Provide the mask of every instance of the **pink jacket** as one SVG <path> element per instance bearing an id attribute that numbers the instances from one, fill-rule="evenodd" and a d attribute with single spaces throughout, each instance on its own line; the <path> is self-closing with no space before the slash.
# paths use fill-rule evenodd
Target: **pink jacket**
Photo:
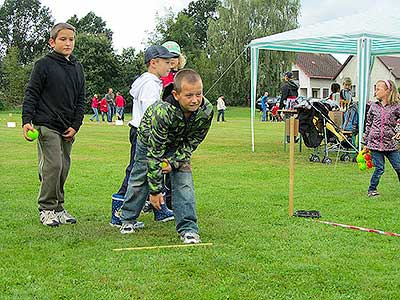
<path id="1" fill-rule="evenodd" d="M 400 104 L 389 105 L 383 106 L 380 101 L 372 104 L 369 110 L 366 121 L 366 129 L 364 138 L 367 148 L 372 150 L 383 151 L 393 151 L 398 150 L 398 145 L 397 141 L 393 139 L 396 133 L 395 130 L 398 120 L 400 120 Z"/>

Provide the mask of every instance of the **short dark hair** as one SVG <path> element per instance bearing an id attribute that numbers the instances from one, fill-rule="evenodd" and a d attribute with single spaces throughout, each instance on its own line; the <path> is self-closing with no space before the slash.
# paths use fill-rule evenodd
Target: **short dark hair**
<path id="1" fill-rule="evenodd" d="M 181 92 L 182 86 L 182 81 L 185 81 L 192 84 L 202 80 L 199 74 L 195 71 L 191 69 L 183 69 L 179 71 L 175 74 L 174 81 L 174 89 L 178 94 Z"/>
<path id="2" fill-rule="evenodd" d="M 335 82 L 331 84 L 331 91 L 332 93 L 336 93 L 340 91 L 340 84 L 339 84 Z"/>
<path id="3" fill-rule="evenodd" d="M 74 32 L 76 31 L 75 27 L 68 23 L 58 23 L 54 25 L 50 32 L 50 39 L 51 37 L 54 41 L 56 39 L 59 32 L 60 31 L 64 29 L 68 29 L 73 31 Z"/>

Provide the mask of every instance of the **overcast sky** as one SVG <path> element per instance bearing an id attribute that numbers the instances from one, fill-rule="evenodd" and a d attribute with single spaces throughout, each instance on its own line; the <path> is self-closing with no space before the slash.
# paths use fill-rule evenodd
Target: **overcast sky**
<path id="1" fill-rule="evenodd" d="M 154 30 L 156 12 L 163 16 L 170 9 L 176 12 L 181 10 L 186 7 L 191 0 L 147 0 L 143 1 L 135 0 L 114 0 L 110 1 L 92 0 L 41 0 L 42 4 L 50 8 L 53 17 L 59 22 L 65 21 L 70 17 L 75 14 L 80 18 L 92 11 L 106 21 L 108 27 L 114 32 L 113 39 L 115 49 L 120 50 L 123 48 L 132 47 L 136 49 L 143 49 L 145 45 L 147 33 Z M 301 0 L 301 14 L 299 19 L 300 25 L 308 25 L 317 22 L 324 21 L 341 16 L 349 15 L 370 9 L 386 7 L 389 12 L 392 8 L 400 8 L 400 0 Z M 0 0 L 1 5 L 5 0 Z"/>

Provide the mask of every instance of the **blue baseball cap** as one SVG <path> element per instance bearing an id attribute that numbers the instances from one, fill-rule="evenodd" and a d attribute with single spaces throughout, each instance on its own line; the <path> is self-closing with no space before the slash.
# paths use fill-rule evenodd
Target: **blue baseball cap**
<path id="1" fill-rule="evenodd" d="M 145 64 L 147 64 L 151 59 L 160 58 L 168 59 L 176 57 L 176 54 L 169 52 L 168 49 L 163 46 L 158 45 L 155 45 L 148 47 L 145 52 Z"/>

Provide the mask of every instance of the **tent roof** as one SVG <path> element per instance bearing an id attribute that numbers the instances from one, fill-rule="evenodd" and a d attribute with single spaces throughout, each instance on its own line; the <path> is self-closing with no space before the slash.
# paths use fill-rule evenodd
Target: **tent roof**
<path id="1" fill-rule="evenodd" d="M 360 37 L 367 37 L 371 38 L 371 55 L 386 55 L 400 52 L 400 12 L 397 8 L 390 11 L 370 11 L 354 15 L 339 18 L 298 28 L 293 30 L 265 37 L 252 40 L 249 46 L 253 48 L 275 50 L 301 52 L 328 53 L 357 54 L 357 42 Z"/>

